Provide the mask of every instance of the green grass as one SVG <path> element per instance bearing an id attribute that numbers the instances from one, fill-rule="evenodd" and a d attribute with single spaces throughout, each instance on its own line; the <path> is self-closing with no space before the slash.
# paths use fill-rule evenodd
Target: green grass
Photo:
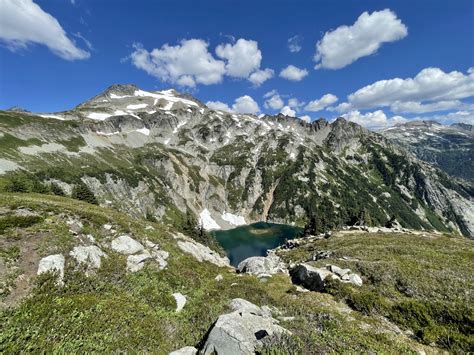
<path id="1" fill-rule="evenodd" d="M 65 222 L 67 215 L 80 219 L 84 225 L 84 233 L 92 233 L 99 243 L 108 243 L 110 239 L 100 227 L 105 223 L 113 223 L 119 233 L 127 233 L 139 240 L 149 239 L 170 252 L 169 266 L 161 272 L 151 263 L 139 272 L 131 274 L 125 272 L 125 258 L 103 247 L 108 255 L 97 274 L 88 277 L 67 257 L 64 287 L 57 286 L 51 276 L 38 276 L 32 295 L 13 308 L 1 311 L 0 353 L 27 352 L 144 352 L 165 353 L 187 345 L 197 345 L 220 314 L 226 312 L 229 299 L 240 297 L 259 305 L 269 305 L 277 307 L 283 315 L 296 317 L 294 321 L 282 321 L 281 325 L 293 332 L 291 337 L 265 346 L 264 352 L 284 351 L 290 346 L 302 353 L 327 352 L 412 352 L 421 347 L 412 340 L 389 333 L 380 333 L 377 320 L 356 312 L 348 316 L 330 295 L 312 292 L 303 294 L 296 293 L 287 275 L 279 274 L 264 282 L 250 275 L 241 276 L 208 263 L 201 263 L 180 251 L 171 235 L 174 231 L 163 225 L 129 217 L 116 211 L 58 196 L 26 194 L 0 194 L 0 207 L 14 210 L 19 207 L 28 208 L 43 215 L 47 214 L 49 218 L 18 232 L 18 238 L 12 239 L 4 235 L 10 243 L 25 243 L 29 240 L 38 240 L 37 250 L 41 256 L 60 252 L 66 255 L 77 242 Z M 182 312 L 176 314 L 174 299 L 170 296 L 174 291 L 187 295 L 188 302 Z M 218 282 L 213 279 L 220 273 L 224 279 Z M 145 230 L 145 225 L 152 225 L 155 230 Z"/>
<path id="2" fill-rule="evenodd" d="M 464 238 L 430 234 L 420 235 L 398 234 L 372 234 L 366 233 L 352 234 L 348 232 L 282 254 L 288 260 L 307 260 L 312 254 L 313 250 L 332 250 L 335 256 L 313 263 L 317 266 L 332 264 L 351 269 L 362 275 L 365 282 L 361 289 L 332 281 L 328 287 L 328 292 L 363 314 L 384 316 L 405 329 L 410 329 L 420 341 L 426 344 L 435 343 L 439 346 L 454 351 L 472 351 L 474 347 L 474 312 L 472 291 L 474 287 L 474 278 L 472 272 L 474 256 L 474 242 Z M 340 259 L 345 256 L 355 260 L 351 261 Z"/>

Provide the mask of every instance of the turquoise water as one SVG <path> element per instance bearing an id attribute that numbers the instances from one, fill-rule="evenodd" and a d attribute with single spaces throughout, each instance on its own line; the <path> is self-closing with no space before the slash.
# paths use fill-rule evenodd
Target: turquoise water
<path id="1" fill-rule="evenodd" d="M 286 240 L 295 238 L 301 232 L 301 228 L 291 226 L 287 225 L 259 222 L 253 224 L 239 227 L 229 230 L 212 232 L 216 239 L 226 252 L 230 260 L 232 266 L 237 266 L 243 260 L 252 256 L 266 256 L 267 250 L 272 249 L 283 244 Z"/>

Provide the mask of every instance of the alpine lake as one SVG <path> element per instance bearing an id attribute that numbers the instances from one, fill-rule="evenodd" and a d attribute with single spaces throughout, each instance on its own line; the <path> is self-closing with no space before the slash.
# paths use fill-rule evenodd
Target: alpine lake
<path id="1" fill-rule="evenodd" d="M 231 265 L 236 266 L 243 260 L 249 257 L 256 256 L 267 256 L 267 249 L 273 249 L 280 245 L 284 244 L 286 240 L 292 239 L 298 236 L 302 230 L 301 228 L 289 225 L 268 223 L 264 222 L 258 222 L 253 224 L 242 226 L 228 230 L 219 230 L 211 232 L 225 251 L 230 260 Z"/>

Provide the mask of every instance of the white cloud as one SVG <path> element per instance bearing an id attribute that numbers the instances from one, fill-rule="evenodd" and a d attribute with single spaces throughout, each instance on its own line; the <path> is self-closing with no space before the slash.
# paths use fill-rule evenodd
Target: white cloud
<path id="1" fill-rule="evenodd" d="M 289 106 L 285 106 L 281 109 L 280 113 L 287 116 L 294 117 L 296 116 L 296 111 L 292 109 Z"/>
<path id="2" fill-rule="evenodd" d="M 281 109 L 284 105 L 284 104 L 283 100 L 276 90 L 272 90 L 272 91 L 265 94 L 264 97 L 268 99 L 264 102 L 264 107 L 268 109 L 269 108 L 276 110 Z"/>
<path id="3" fill-rule="evenodd" d="M 194 87 L 198 84 L 208 85 L 220 83 L 225 75 L 237 78 L 247 79 L 256 86 L 260 86 L 264 82 L 274 76 L 274 71 L 268 68 L 260 70 L 260 65 L 262 58 L 261 52 L 258 48 L 258 42 L 251 40 L 240 39 L 233 44 L 221 44 L 216 47 L 216 55 L 222 59 L 217 59 L 208 51 L 209 43 L 201 39 L 183 39 L 175 47 L 165 43 L 161 48 L 156 48 L 150 51 L 146 50 L 141 44 L 134 44 L 134 50 L 130 56 L 131 61 L 134 66 L 163 81 L 183 86 Z"/>
<path id="4" fill-rule="evenodd" d="M 427 112 L 441 110 L 445 110 L 447 106 L 451 105 L 456 106 L 456 100 L 474 96 L 474 72 L 470 68 L 467 75 L 457 71 L 446 73 L 438 68 L 425 68 L 416 75 L 416 77 L 403 79 L 397 78 L 386 80 L 381 80 L 360 89 L 348 96 L 348 102 L 340 105 L 336 108 L 337 111 L 342 112 L 352 109 L 368 109 L 378 107 L 390 107 L 395 112 Z"/>
<path id="5" fill-rule="evenodd" d="M 456 108 L 460 108 L 464 105 L 461 101 L 457 100 L 450 101 L 442 101 L 430 103 L 423 104 L 419 102 L 410 101 L 404 102 L 394 102 L 390 107 L 392 112 L 399 113 L 423 113 L 448 110 Z"/>
<path id="6" fill-rule="evenodd" d="M 227 104 L 220 101 L 208 101 L 207 103 L 206 101 L 206 106 L 214 110 L 220 110 L 230 112 L 232 112 L 232 110 Z"/>
<path id="7" fill-rule="evenodd" d="M 345 119 L 356 123 L 370 129 L 379 129 L 388 127 L 394 125 L 398 123 L 402 123 L 408 121 L 403 117 L 399 116 L 395 116 L 389 119 L 382 110 L 378 110 L 373 112 L 368 112 L 364 114 L 356 110 L 357 111 L 351 111 L 343 115 Z"/>
<path id="8" fill-rule="evenodd" d="M 242 113 L 257 114 L 260 110 L 260 109 L 256 101 L 251 97 L 247 95 L 245 95 L 236 99 L 234 104 L 232 106 L 232 110 L 237 113 Z"/>
<path id="9" fill-rule="evenodd" d="M 367 12 L 362 13 L 354 24 L 350 26 L 341 26 L 334 30 L 326 33 L 323 37 L 316 45 L 316 53 L 314 59 L 317 63 L 315 68 L 339 69 L 348 65 L 360 58 L 366 56 L 376 53 L 383 43 L 391 42 L 399 40 L 405 37 L 408 33 L 407 28 L 397 17 L 395 13 L 388 9 L 380 11 L 374 11 L 371 15 Z"/>
<path id="10" fill-rule="evenodd" d="M 307 123 L 310 123 L 312 121 L 311 117 L 307 115 L 304 115 L 298 118 L 302 119 L 301 120 Z"/>
<path id="11" fill-rule="evenodd" d="M 216 47 L 216 52 L 217 56 L 227 60 L 225 67 L 227 75 L 238 78 L 247 78 L 253 72 L 259 69 L 262 58 L 261 52 L 258 48 L 258 42 L 251 40 L 246 40 L 241 38 L 234 44 L 222 44 Z"/>
<path id="12" fill-rule="evenodd" d="M 274 76 L 274 71 L 271 69 L 267 68 L 265 69 L 256 71 L 249 76 L 248 80 L 258 87 L 266 81 Z"/>
<path id="13" fill-rule="evenodd" d="M 31 0 L 0 0 L 0 41 L 4 43 L 9 49 L 13 51 L 26 48 L 33 43 L 45 45 L 54 53 L 63 59 L 70 60 L 86 59 L 90 57 L 90 53 L 77 47 L 73 41 L 67 37 L 66 33 L 59 23 L 56 18 L 42 10 L 41 7 L 36 4 Z"/>
<path id="14" fill-rule="evenodd" d="M 338 97 L 332 94 L 325 94 L 319 99 L 311 101 L 305 106 L 305 110 L 307 111 L 316 112 L 324 109 L 329 106 L 338 101 Z"/>
<path id="15" fill-rule="evenodd" d="M 289 65 L 281 71 L 279 75 L 281 77 L 288 80 L 295 81 L 301 81 L 304 77 L 308 75 L 308 71 L 305 69 L 301 69 L 297 67 L 292 65 Z"/>
<path id="16" fill-rule="evenodd" d="M 149 52 L 140 45 L 135 45 L 135 50 L 131 55 L 131 62 L 138 68 L 144 70 L 149 74 L 163 81 L 184 86 L 194 87 L 197 84 L 211 85 L 221 82 L 225 73 L 225 62 L 217 60 L 208 52 L 208 43 L 200 39 L 191 39 L 189 40 L 182 40 L 177 46 L 171 46 L 165 43 L 160 49 L 156 48 Z"/>
<path id="17" fill-rule="evenodd" d="M 301 43 L 302 38 L 298 35 L 296 35 L 288 39 L 288 48 L 290 52 L 295 53 L 301 51 L 302 48 Z"/>
<path id="18" fill-rule="evenodd" d="M 305 102 L 301 102 L 296 98 L 290 98 L 288 101 L 288 106 L 298 111 L 299 109 L 300 111 L 301 107 L 305 105 Z"/>

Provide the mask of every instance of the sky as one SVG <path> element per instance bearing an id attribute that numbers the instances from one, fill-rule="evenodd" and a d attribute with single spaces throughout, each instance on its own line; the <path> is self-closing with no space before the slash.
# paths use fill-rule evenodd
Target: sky
<path id="1" fill-rule="evenodd" d="M 208 1 L 186 0 L 0 0 L 0 110 L 16 106 L 35 112 L 55 112 L 69 109 L 101 92 L 113 84 L 132 84 L 149 91 L 173 88 L 191 94 L 212 108 L 244 113 L 265 114 L 282 113 L 309 121 L 322 117 L 331 120 L 341 116 L 373 129 L 379 129 L 412 119 L 434 119 L 446 124 L 457 122 L 474 123 L 474 1 L 404 0 L 388 1 L 296 0 Z"/>

